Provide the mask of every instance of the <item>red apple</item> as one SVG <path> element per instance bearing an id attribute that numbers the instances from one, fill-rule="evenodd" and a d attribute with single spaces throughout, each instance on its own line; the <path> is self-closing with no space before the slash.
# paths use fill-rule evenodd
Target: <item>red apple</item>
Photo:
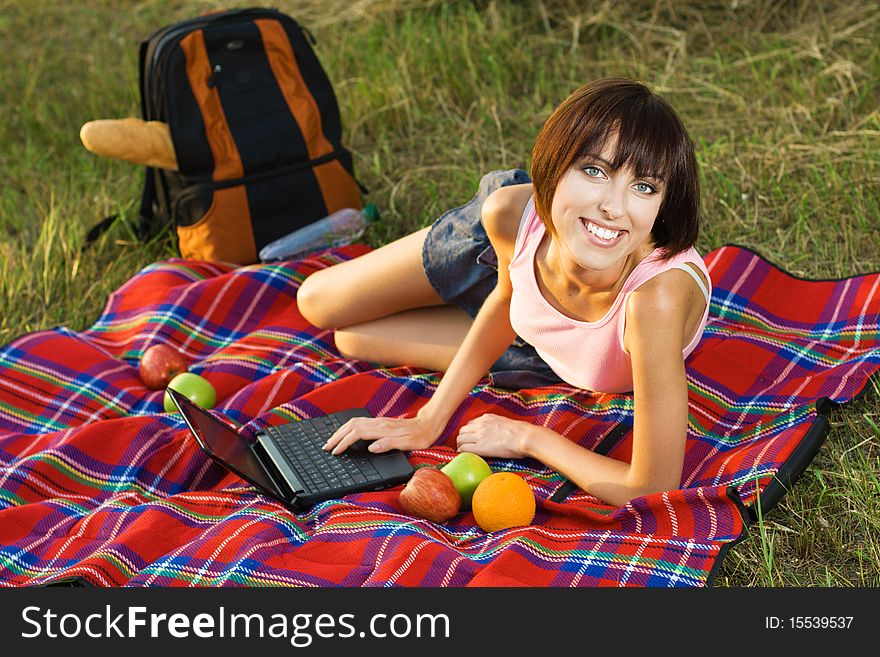
<path id="1" fill-rule="evenodd" d="M 186 371 L 188 367 L 187 361 L 181 353 L 169 346 L 161 343 L 150 346 L 144 353 L 139 363 L 139 374 L 144 385 L 153 390 L 164 389 L 173 378 L 178 374 Z"/>
<path id="2" fill-rule="evenodd" d="M 459 512 L 461 503 L 461 498 L 451 478 L 435 467 L 422 467 L 416 470 L 399 495 L 399 499 L 402 509 L 408 514 L 440 523 L 447 521 Z"/>

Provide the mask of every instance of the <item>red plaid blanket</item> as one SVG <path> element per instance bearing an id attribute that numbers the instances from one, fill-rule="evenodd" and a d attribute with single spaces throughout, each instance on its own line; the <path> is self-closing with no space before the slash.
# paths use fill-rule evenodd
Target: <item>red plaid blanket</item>
<path id="1" fill-rule="evenodd" d="M 492 468 L 518 471 L 535 491 L 539 507 L 533 525 L 485 534 L 465 512 L 442 526 L 401 513 L 396 490 L 353 495 L 295 514 L 211 462 L 195 444 L 177 415 L 163 413 L 161 391 L 147 391 L 137 375 L 137 362 L 148 345 L 166 341 L 182 351 L 219 392 L 216 412 L 244 426 L 245 431 L 352 406 L 365 406 L 377 415 L 400 415 L 424 404 L 438 383 L 438 374 L 409 368 L 384 369 L 340 358 L 330 333 L 308 325 L 297 312 L 295 298 L 299 283 L 312 271 L 363 253 L 368 248 L 357 244 L 294 263 L 235 268 L 176 259 L 149 266 L 112 294 L 95 325 L 79 334 L 63 327 L 23 335 L 0 349 L 0 586 L 20 586 L 78 576 L 97 586 L 163 586 L 286 585 L 313 586 L 701 586 L 709 583 L 727 548 L 748 530 L 748 508 L 760 493 L 765 510 L 806 465 L 826 435 L 828 402 L 843 403 L 861 391 L 880 366 L 880 275 L 807 282 L 788 275 L 746 249 L 724 246 L 705 257 L 715 286 L 705 338 L 687 361 L 690 396 L 689 433 L 682 489 L 636 499 L 620 509 L 606 506 L 535 461 L 491 459 Z M 494 387 L 487 378 L 470 394 L 435 447 L 409 453 L 413 464 L 440 464 L 454 457 L 454 437 L 461 424 L 486 411 L 542 423 L 586 447 L 628 459 L 633 400 L 627 395 L 592 394 L 562 385 L 512 392 Z"/>

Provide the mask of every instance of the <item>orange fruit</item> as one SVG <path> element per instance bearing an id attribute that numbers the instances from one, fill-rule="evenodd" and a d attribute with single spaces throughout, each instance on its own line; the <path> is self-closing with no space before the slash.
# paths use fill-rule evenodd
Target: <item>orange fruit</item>
<path id="1" fill-rule="evenodd" d="M 473 494 L 471 505 L 476 522 L 486 533 L 517 526 L 529 525 L 533 520 L 536 509 L 536 500 L 530 487 L 522 477 L 512 472 L 495 472 L 481 481 Z"/>

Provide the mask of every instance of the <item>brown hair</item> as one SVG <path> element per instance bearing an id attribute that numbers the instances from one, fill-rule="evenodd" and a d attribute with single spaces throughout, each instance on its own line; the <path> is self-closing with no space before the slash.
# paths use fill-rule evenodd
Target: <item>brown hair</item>
<path id="1" fill-rule="evenodd" d="M 551 214 L 552 201 L 560 179 L 585 155 L 600 153 L 609 137 L 617 136 L 616 152 L 611 161 L 612 168 L 631 167 L 636 176 L 653 176 L 663 180 L 665 187 L 663 200 L 652 230 L 654 245 L 663 248 L 665 259 L 692 247 L 698 238 L 700 215 L 699 178 L 693 144 L 679 116 L 667 101 L 638 82 L 619 78 L 610 78 L 592 82 L 575 91 L 559 105 L 547 120 L 537 138 L 532 154 L 531 170 L 536 210 L 549 231 L 553 234 Z"/>

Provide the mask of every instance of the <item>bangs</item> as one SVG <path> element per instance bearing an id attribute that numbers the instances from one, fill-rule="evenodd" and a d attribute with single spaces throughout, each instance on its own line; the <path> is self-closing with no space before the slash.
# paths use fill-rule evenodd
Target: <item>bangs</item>
<path id="1" fill-rule="evenodd" d="M 675 117 L 670 117 L 661 105 L 650 98 L 624 98 L 615 106 L 607 109 L 603 117 L 585 117 L 583 124 L 586 133 L 582 137 L 583 147 L 578 155 L 579 160 L 601 154 L 609 143 L 614 145 L 610 166 L 615 170 L 630 168 L 638 178 L 653 178 L 667 183 L 672 176 L 681 155 L 682 131 Z"/>

